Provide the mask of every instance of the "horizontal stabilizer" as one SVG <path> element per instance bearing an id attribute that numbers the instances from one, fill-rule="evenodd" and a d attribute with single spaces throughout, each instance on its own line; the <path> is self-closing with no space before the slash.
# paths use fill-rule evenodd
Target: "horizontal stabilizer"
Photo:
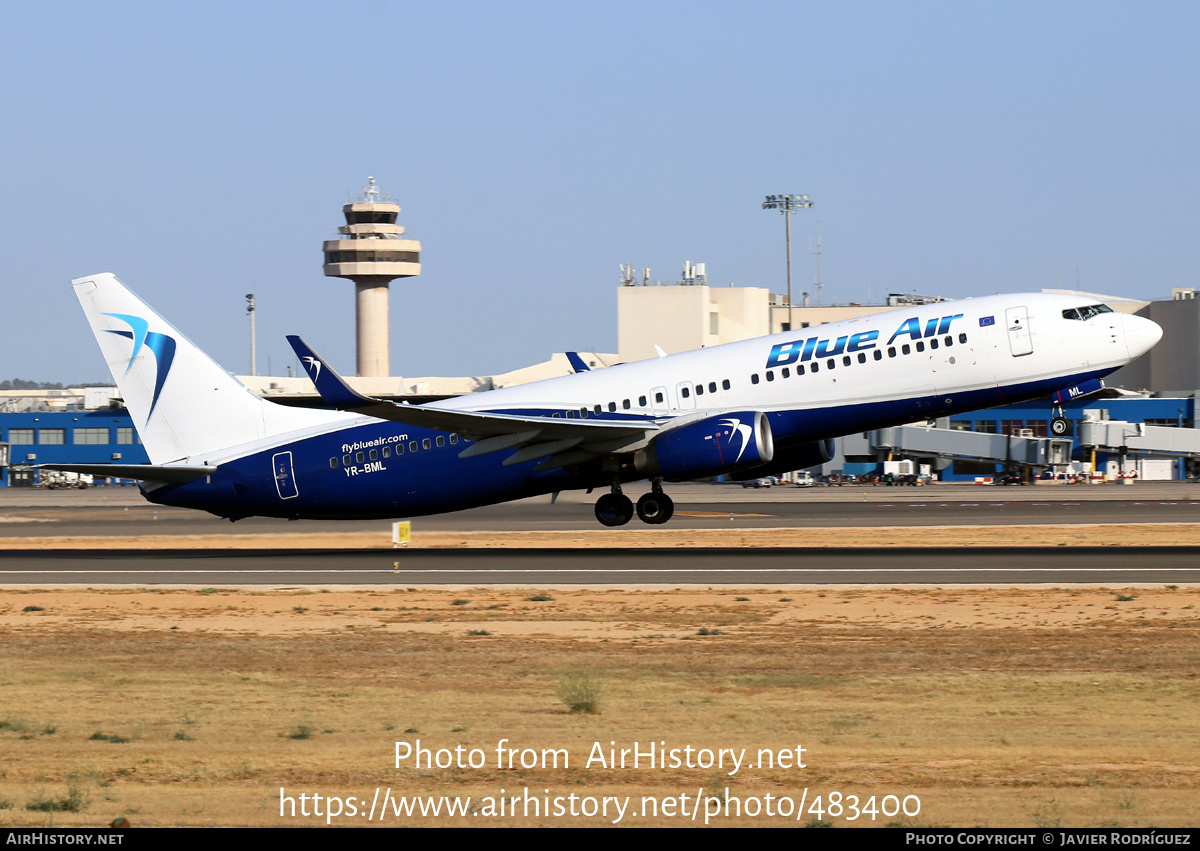
<path id="1" fill-rule="evenodd" d="M 78 473 L 96 476 L 124 478 L 138 480 L 180 484 L 193 481 L 216 472 L 216 466 L 183 465 L 64 464 L 38 464 L 39 469 Z"/>

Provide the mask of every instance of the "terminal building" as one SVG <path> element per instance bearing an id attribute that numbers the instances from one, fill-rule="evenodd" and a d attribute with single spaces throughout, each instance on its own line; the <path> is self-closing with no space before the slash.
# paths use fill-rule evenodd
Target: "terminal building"
<path id="1" fill-rule="evenodd" d="M 1047 470 L 1078 472 L 1085 468 L 1110 476 L 1134 474 L 1142 478 L 1182 478 L 1200 474 L 1200 429 L 1196 428 L 1195 398 L 1200 389 L 1200 302 L 1193 288 L 1175 288 L 1170 299 L 1150 302 L 1097 296 L 1115 310 L 1146 316 L 1164 328 L 1163 340 L 1148 355 L 1108 377 L 1103 393 L 1064 405 L 1064 414 L 1075 425 L 1071 437 L 1055 438 L 1047 433 L 1053 407 L 1049 399 L 840 438 L 837 455 L 815 473 L 864 475 L 883 471 L 891 464 L 910 461 L 911 469 L 949 481 L 981 481 L 1014 469 L 1027 476 Z M 651 282 L 649 268 L 636 277 L 631 264 L 622 265 L 617 291 L 618 353 L 576 352 L 589 368 L 599 368 L 917 305 L 945 300 L 937 296 L 890 294 L 883 304 L 809 305 L 807 293 L 797 305 L 761 286 L 709 286 L 705 264 L 686 261 L 679 281 Z M 408 378 L 390 375 L 388 330 L 388 292 L 391 281 L 420 275 L 420 242 L 406 238 L 397 220 L 401 209 L 369 177 L 369 184 L 342 209 L 346 224 L 323 247 L 323 274 L 355 282 L 358 375 L 347 379 L 361 394 L 417 404 L 569 374 L 575 369 L 567 353 L 557 353 L 541 364 L 492 376 Z M 147 463 L 148 459 L 114 386 L 57 390 L 0 390 L 0 486 L 44 486 L 36 465 L 44 463 Z M 250 376 L 237 376 L 254 393 L 285 404 L 320 404 L 307 376 Z"/>

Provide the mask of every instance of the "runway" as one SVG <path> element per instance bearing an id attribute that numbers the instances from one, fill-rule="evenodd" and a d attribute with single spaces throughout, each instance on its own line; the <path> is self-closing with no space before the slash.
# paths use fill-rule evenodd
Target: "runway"
<path id="1" fill-rule="evenodd" d="M 1032 500 L 936 499 L 929 493 L 924 500 L 882 499 L 892 494 L 869 492 L 857 501 L 767 501 L 765 492 L 754 501 L 746 498 L 760 493 L 725 488 L 725 492 L 742 499 L 715 502 L 696 497 L 709 495 L 686 493 L 678 501 L 669 529 L 703 529 L 727 526 L 732 518 L 741 529 L 824 527 L 919 526 L 1200 522 L 1200 501 L 1188 499 L 1050 499 Z M 389 521 L 290 521 L 274 518 L 252 518 L 232 523 L 198 511 L 152 506 L 134 493 L 126 503 L 70 506 L 0 506 L 0 539 L 30 536 L 98 536 L 302 533 L 380 530 L 387 534 Z M 413 531 L 557 531 L 598 529 L 591 503 L 575 499 L 552 505 L 545 498 L 413 519 Z M 627 528 L 640 528 L 636 521 Z"/>
<path id="2" fill-rule="evenodd" d="M 512 585 L 538 587 L 570 585 L 737 585 L 741 586 L 966 584 L 973 585 L 1060 584 L 1200 584 L 1200 547 L 1093 548 L 1066 549 L 986 548 L 959 550 L 913 548 L 810 550 L 778 549 L 569 549 L 337 550 L 318 552 L 307 550 L 146 551 L 142 550 L 0 552 L 0 584 L 93 586 L 119 584 L 218 587 L 222 586 L 439 585 Z"/>
<path id="3" fill-rule="evenodd" d="M 412 520 L 414 540 L 430 532 L 595 532 L 602 547 L 564 549 L 414 548 L 410 550 L 270 548 L 253 540 L 260 535 L 286 541 L 298 534 L 364 532 L 382 545 L 390 538 L 388 521 L 299 521 L 255 517 L 234 524 L 200 512 L 153 506 L 132 489 L 100 488 L 84 492 L 0 491 L 0 585 L 384 585 L 721 585 L 1137 583 L 1183 584 L 1200 582 L 1200 546 L 1090 546 L 1088 524 L 1193 524 L 1200 518 L 1200 487 L 1182 483 L 1139 483 L 1137 487 L 1011 488 L 961 486 L 749 490 L 729 485 L 695 484 L 674 486 L 677 513 L 667 528 L 685 530 L 845 529 L 844 542 L 856 543 L 855 529 L 943 527 L 942 537 L 959 527 L 1023 526 L 1024 546 L 929 547 L 917 538 L 910 547 L 762 548 L 668 548 L 656 542 L 637 550 L 627 531 L 648 529 L 637 521 L 624 529 L 600 531 L 591 511 L 595 495 L 571 492 L 552 504 L 548 497 Z M 1083 547 L 1030 546 L 1031 528 L 1046 524 L 1082 525 Z M 179 549 L 122 549 L 143 536 L 180 537 Z M 235 535 L 215 549 L 188 549 L 181 536 Z M 81 550 L 54 543 L 61 538 L 83 538 Z M 18 538 L 37 539 L 26 550 Z M 115 550 L 102 543 L 112 537 Z"/>

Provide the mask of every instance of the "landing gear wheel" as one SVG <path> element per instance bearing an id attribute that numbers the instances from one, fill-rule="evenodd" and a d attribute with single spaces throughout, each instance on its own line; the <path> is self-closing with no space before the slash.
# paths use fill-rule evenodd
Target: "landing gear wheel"
<path id="1" fill-rule="evenodd" d="M 595 504 L 595 517 L 603 526 L 614 527 L 624 525 L 630 521 L 634 513 L 634 509 L 632 501 L 622 494 L 614 494 L 610 493 L 600 497 Z"/>
<path id="2" fill-rule="evenodd" d="M 648 524 L 655 525 L 665 524 L 673 517 L 674 507 L 673 500 L 663 492 L 652 492 L 643 495 L 638 501 L 636 509 L 639 519 Z"/>
<path id="3" fill-rule="evenodd" d="M 1066 437 L 1071 435 L 1073 430 L 1071 421 L 1064 417 L 1055 417 L 1051 420 L 1050 427 L 1050 432 L 1055 437 Z"/>

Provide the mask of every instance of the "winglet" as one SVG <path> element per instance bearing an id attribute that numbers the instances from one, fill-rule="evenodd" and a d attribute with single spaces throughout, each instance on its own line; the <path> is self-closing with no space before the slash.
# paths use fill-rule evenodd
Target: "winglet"
<path id="1" fill-rule="evenodd" d="M 287 339 L 310 377 L 323 401 L 338 409 L 351 410 L 373 404 L 375 401 L 356 392 L 318 355 L 297 335 L 288 335 Z"/>
<path id="2" fill-rule="evenodd" d="M 590 371 L 590 369 L 577 352 L 569 351 L 565 353 L 574 373 L 578 373 Z"/>

